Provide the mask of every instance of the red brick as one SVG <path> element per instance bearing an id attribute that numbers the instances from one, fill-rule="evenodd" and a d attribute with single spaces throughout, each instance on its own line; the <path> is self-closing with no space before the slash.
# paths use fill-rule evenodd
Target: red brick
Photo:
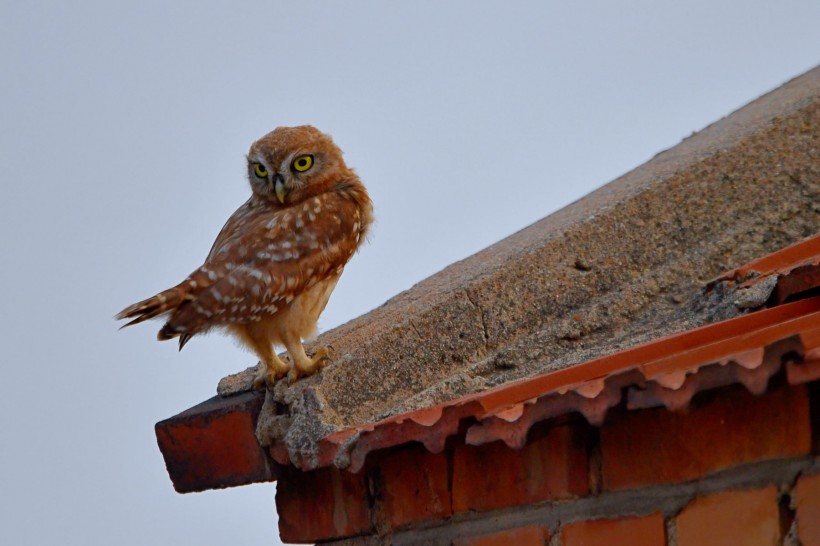
<path id="1" fill-rule="evenodd" d="M 377 464 L 383 479 L 383 509 L 392 529 L 413 522 L 444 518 L 452 514 L 450 494 L 448 484 L 448 476 L 447 459 L 445 454 L 432 454 L 421 445 L 412 445 L 390 453 Z"/>
<path id="2" fill-rule="evenodd" d="M 811 476 L 802 476 L 798 481 L 793 494 L 796 507 L 796 519 L 799 539 L 803 546 L 820 546 L 820 474 Z"/>
<path id="3" fill-rule="evenodd" d="M 507 546 L 511 545 L 518 546 L 544 546 L 549 540 L 549 534 L 547 530 L 539 526 L 529 526 L 476 537 L 457 539 L 453 542 L 453 546 Z"/>
<path id="4" fill-rule="evenodd" d="M 333 468 L 325 468 L 310 472 L 303 472 L 292 468 L 283 472 L 277 485 L 276 502 L 281 540 L 285 542 L 311 542 L 360 534 L 371 528 L 364 472 L 353 474 Z"/>
<path id="5" fill-rule="evenodd" d="M 747 546 L 772 546 L 780 543 L 782 537 L 776 487 L 772 485 L 764 489 L 727 491 L 695 499 L 676 517 L 677 537 L 677 546 L 724 546 L 728 545 Z"/>
<path id="6" fill-rule="evenodd" d="M 156 424 L 155 431 L 159 447 L 164 457 L 167 469 L 176 490 L 182 493 L 234 486 L 275 479 L 273 464 L 256 439 L 256 420 L 263 402 L 263 396 L 258 393 L 245 393 L 227 398 L 215 397 L 173 417 Z"/>
<path id="7" fill-rule="evenodd" d="M 655 513 L 644 517 L 627 518 L 615 520 L 597 520 L 577 522 L 565 525 L 561 532 L 563 546 L 666 546 L 665 522 L 662 513 Z"/>
<path id="8" fill-rule="evenodd" d="M 456 447 L 454 456 L 453 483 L 453 513 L 490 510 L 588 494 L 588 473 L 584 431 L 575 427 L 564 426 L 551 429 L 542 437 L 531 441 L 521 450 L 511 449 L 500 441 L 478 447 L 462 445 Z"/>
<path id="9" fill-rule="evenodd" d="M 754 461 L 803 455 L 809 452 L 811 437 L 808 399 L 804 386 L 789 388 L 783 387 L 761 396 L 755 396 L 740 387 L 720 391 L 706 404 L 685 414 L 671 412 L 663 408 L 626 412 L 616 416 L 601 431 L 602 471 L 603 485 L 606 490 L 635 488 L 647 485 L 688 481 L 722 469 Z"/>

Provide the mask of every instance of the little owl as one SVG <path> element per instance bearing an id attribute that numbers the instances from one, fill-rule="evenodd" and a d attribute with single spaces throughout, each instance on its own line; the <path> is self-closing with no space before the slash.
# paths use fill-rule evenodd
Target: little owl
<path id="1" fill-rule="evenodd" d="M 290 382 L 314 373 L 329 361 L 327 348 L 319 349 L 313 358 L 307 356 L 301 341 L 315 334 L 318 319 L 346 264 L 363 242 L 373 219 L 371 200 L 356 173 L 345 164 L 341 151 L 327 135 L 310 126 L 279 127 L 253 144 L 246 160 L 252 195 L 229 219 L 219 234 L 204 263 L 179 284 L 152 297 L 128 307 L 117 315 L 117 319 L 133 318 L 126 326 L 167 314 L 167 321 L 158 334 L 159 341 L 178 337 L 180 350 L 193 336 L 215 328 L 222 328 L 233 334 L 259 357 L 260 363 L 254 383 L 258 388 L 288 374 Z M 273 350 L 274 344 L 285 346 L 292 365 L 285 364 Z"/>

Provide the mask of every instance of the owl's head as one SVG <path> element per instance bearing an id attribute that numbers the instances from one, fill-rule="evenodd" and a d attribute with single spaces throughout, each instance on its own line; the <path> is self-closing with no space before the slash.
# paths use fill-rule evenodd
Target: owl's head
<path id="1" fill-rule="evenodd" d="M 330 136 L 309 125 L 294 127 L 279 127 L 252 144 L 247 157 L 249 181 L 254 194 L 277 204 L 286 206 L 298 203 L 306 199 L 330 190 L 349 177 L 355 176 L 345 164 L 340 150 L 333 142 Z"/>

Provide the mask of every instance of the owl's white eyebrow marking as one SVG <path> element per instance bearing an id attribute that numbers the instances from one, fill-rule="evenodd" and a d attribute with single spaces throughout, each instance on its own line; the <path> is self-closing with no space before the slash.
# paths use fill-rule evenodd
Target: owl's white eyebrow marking
<path id="1" fill-rule="evenodd" d="M 257 153 L 248 156 L 248 161 L 251 163 L 258 163 L 264 166 L 267 171 L 271 170 L 264 157 Z"/>
<path id="2" fill-rule="evenodd" d="M 287 176 L 291 164 L 293 160 L 296 156 L 300 154 L 299 150 L 293 152 L 284 158 L 280 164 L 281 169 L 280 172 L 283 176 Z"/>

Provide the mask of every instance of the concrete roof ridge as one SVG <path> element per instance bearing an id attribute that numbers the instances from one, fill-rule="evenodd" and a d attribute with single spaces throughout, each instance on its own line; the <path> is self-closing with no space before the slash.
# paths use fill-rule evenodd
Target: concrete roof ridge
<path id="1" fill-rule="evenodd" d="M 294 460 L 312 456 L 319 440 L 330 432 L 431 405 L 587 359 L 651 338 L 744 313 L 723 294 L 703 294 L 702 285 L 722 272 L 820 231 L 820 168 L 816 160 L 820 130 L 820 66 L 770 92 L 576 202 L 464 260 L 460 260 L 374 310 L 322 335 L 317 343 L 332 345 L 336 356 L 333 365 L 291 387 L 277 385 L 261 410 L 257 433 L 264 446 L 283 441 Z M 240 375 L 232 384 L 247 381 Z"/>

